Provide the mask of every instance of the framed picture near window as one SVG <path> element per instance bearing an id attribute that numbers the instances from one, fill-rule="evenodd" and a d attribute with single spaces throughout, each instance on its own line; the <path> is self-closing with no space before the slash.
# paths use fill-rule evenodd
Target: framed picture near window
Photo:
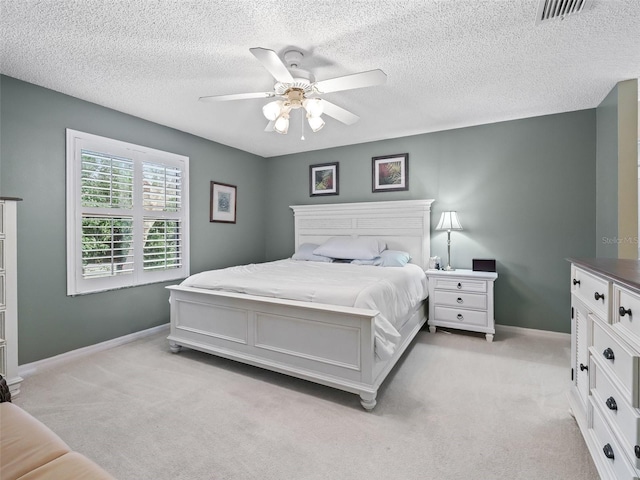
<path id="1" fill-rule="evenodd" d="M 210 181 L 210 222 L 232 223 L 236 223 L 237 187 L 232 185 Z"/>
<path id="2" fill-rule="evenodd" d="M 372 158 L 372 192 L 400 191 L 409 189 L 408 165 L 408 153 L 375 157 Z"/>
<path id="3" fill-rule="evenodd" d="M 309 170 L 310 196 L 335 195 L 339 195 L 339 162 L 333 163 L 310 165 Z"/>

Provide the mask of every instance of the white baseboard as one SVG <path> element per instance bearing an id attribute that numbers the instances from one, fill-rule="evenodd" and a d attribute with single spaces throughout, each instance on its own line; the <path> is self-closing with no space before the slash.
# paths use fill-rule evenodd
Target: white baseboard
<path id="1" fill-rule="evenodd" d="M 168 323 L 137 332 L 96 344 L 63 353 L 55 356 L 30 363 L 18 366 L 18 375 L 25 378 L 36 373 L 41 370 L 50 368 L 69 361 L 75 359 L 100 352 L 105 350 L 129 343 L 134 341 L 169 329 L 169 323 Z"/>
<path id="2" fill-rule="evenodd" d="M 495 324 L 495 328 L 497 333 L 501 331 L 506 332 L 523 335 L 540 336 L 550 338 L 570 340 L 570 334 L 566 333 L 550 331 L 513 326 Z"/>

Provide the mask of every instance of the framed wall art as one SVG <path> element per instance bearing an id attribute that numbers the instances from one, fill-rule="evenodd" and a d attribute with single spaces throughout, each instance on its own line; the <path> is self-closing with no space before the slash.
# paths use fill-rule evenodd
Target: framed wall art
<path id="1" fill-rule="evenodd" d="M 339 195 L 339 162 L 333 163 L 310 165 L 309 170 L 309 180 L 310 196 L 335 195 Z"/>
<path id="2" fill-rule="evenodd" d="M 409 189 L 408 166 L 408 153 L 401 154 L 382 156 L 372 158 L 372 192 L 400 191 Z"/>
<path id="3" fill-rule="evenodd" d="M 210 184 L 210 222 L 232 223 L 236 223 L 237 193 L 237 186 L 211 181 Z"/>

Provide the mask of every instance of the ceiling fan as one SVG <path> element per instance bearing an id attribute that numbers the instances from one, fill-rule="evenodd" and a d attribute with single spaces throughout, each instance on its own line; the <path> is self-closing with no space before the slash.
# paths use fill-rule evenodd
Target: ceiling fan
<path id="1" fill-rule="evenodd" d="M 276 80 L 273 91 L 199 97 L 200 101 L 211 102 L 262 98 L 279 98 L 263 106 L 263 114 L 269 122 L 264 131 L 275 131 L 281 134 L 286 134 L 289 127 L 289 118 L 292 110 L 303 108 L 309 125 L 313 132 L 319 131 L 325 124 L 321 114 L 325 114 L 345 124 L 350 125 L 358 121 L 360 117 L 335 104 L 320 98 L 322 94 L 385 84 L 387 75 L 379 69 L 318 81 L 310 72 L 299 67 L 304 55 L 296 50 L 287 50 L 284 55 L 285 64 L 273 50 L 258 47 L 249 49 Z"/>

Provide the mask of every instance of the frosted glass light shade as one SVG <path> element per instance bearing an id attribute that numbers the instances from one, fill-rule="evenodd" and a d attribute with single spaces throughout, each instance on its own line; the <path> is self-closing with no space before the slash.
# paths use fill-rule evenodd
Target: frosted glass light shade
<path id="1" fill-rule="evenodd" d="M 263 113 L 267 120 L 271 121 L 275 121 L 280 115 L 282 111 L 283 101 L 277 100 L 278 101 L 273 101 L 263 106 Z"/>
<path id="2" fill-rule="evenodd" d="M 310 127 L 314 133 L 317 132 L 323 128 L 325 124 L 324 120 L 320 117 L 314 117 L 307 115 L 308 122 Z"/>
<path id="3" fill-rule="evenodd" d="M 274 126 L 274 130 L 278 133 L 282 134 L 286 134 L 288 132 L 289 122 L 289 117 L 288 113 L 284 113 L 279 116 L 275 122 Z"/>
<path id="4" fill-rule="evenodd" d="M 304 99 L 303 106 L 307 112 L 307 117 L 319 117 L 323 112 L 323 105 L 321 99 L 315 98 L 310 99 Z"/>
<path id="5" fill-rule="evenodd" d="M 442 212 L 438 225 L 436 226 L 436 230 L 463 230 L 457 215 L 457 211 L 450 211 L 446 212 Z"/>

